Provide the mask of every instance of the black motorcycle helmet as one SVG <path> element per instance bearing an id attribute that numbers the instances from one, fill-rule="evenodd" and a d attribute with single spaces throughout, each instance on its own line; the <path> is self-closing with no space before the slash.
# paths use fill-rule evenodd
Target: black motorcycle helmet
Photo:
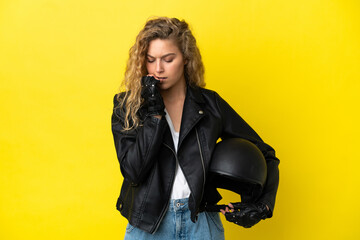
<path id="1" fill-rule="evenodd" d="M 237 193 L 241 196 L 242 202 L 246 202 L 255 201 L 260 196 L 267 177 L 267 168 L 265 159 L 262 153 L 255 144 L 245 139 L 239 138 L 227 138 L 217 144 L 213 153 L 209 169 L 209 184 L 216 188 L 226 189 Z"/>

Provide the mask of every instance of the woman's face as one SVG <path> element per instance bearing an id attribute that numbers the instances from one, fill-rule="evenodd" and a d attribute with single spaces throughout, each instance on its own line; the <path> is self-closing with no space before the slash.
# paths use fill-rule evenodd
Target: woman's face
<path id="1" fill-rule="evenodd" d="M 184 68 L 185 63 L 183 57 L 183 56 L 176 44 L 172 40 L 166 39 L 155 39 L 150 42 L 146 58 L 146 67 L 149 75 L 153 75 L 156 79 L 160 80 L 159 87 L 162 90 L 167 90 L 171 88 L 181 87 L 185 85 Z"/>

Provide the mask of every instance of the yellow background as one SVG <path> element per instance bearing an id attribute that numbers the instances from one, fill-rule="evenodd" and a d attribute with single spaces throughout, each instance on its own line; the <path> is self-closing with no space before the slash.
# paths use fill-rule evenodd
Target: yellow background
<path id="1" fill-rule="evenodd" d="M 359 135 L 360 47 L 360 2 L 356 0 L 268 0 L 199 1 L 139 0 L 135 1 L 107 0 L 1 0 L 0 5 L 0 90 L 0 239 L 123 239 L 126 221 L 114 207 L 122 181 L 115 152 L 110 126 L 112 99 L 122 79 L 129 49 L 146 20 L 151 16 L 174 16 L 188 21 L 198 42 L 206 69 L 207 88 L 217 90 L 259 134 L 264 140 L 275 148 L 280 159 L 280 184 L 273 218 L 262 222 L 248 230 L 223 221 L 227 239 L 360 239 Z M 225 193 L 226 202 L 236 200 L 232 194 Z"/>

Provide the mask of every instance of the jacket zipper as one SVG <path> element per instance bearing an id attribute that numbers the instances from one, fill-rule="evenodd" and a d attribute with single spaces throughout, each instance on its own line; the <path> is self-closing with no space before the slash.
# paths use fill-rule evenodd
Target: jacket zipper
<path id="1" fill-rule="evenodd" d="M 162 211 L 161 216 L 159 220 L 156 225 L 155 229 L 153 233 L 155 233 L 158 229 L 164 217 L 169 204 L 170 198 L 169 196 L 166 204 Z M 175 157 L 177 162 L 178 162 L 177 154 L 174 151 L 171 147 L 164 143 L 163 144 L 170 149 L 173 153 Z"/>
<path id="2" fill-rule="evenodd" d="M 206 178 L 204 162 L 202 152 L 200 143 L 198 133 L 197 128 L 195 128 L 197 139 L 199 149 L 203 172 L 203 185 L 202 189 L 201 198 L 203 197 L 204 190 Z M 166 204 L 162 211 L 161 216 L 159 220 L 156 225 L 155 229 L 153 233 L 155 233 L 158 229 L 165 215 L 166 211 L 167 208 L 170 200 L 169 196 Z M 177 162 L 178 162 L 177 154 L 174 151 L 171 147 L 164 143 L 163 144 L 172 151 L 175 157 Z"/>
<path id="3" fill-rule="evenodd" d="M 202 189 L 201 198 L 202 199 L 204 191 L 206 178 L 205 169 L 204 163 L 203 156 L 201 148 L 201 146 L 198 134 L 197 128 L 195 128 L 196 132 L 197 140 L 200 153 L 201 160 L 203 171 L 203 185 Z"/>

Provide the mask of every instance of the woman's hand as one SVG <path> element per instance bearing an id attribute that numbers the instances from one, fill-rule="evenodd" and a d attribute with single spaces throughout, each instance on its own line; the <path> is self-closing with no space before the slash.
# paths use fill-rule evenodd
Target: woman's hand
<path id="1" fill-rule="evenodd" d="M 224 215 L 228 212 L 233 212 L 234 211 L 234 207 L 231 202 L 230 204 L 229 202 L 228 207 L 225 208 L 225 210 L 221 209 L 220 210 L 223 215 Z"/>
<path id="2" fill-rule="evenodd" d="M 143 105 L 147 107 L 148 113 L 147 111 L 147 116 L 156 116 L 154 117 L 160 118 L 165 115 L 164 109 L 165 107 L 162 97 L 159 92 L 157 86 L 156 86 L 160 81 L 156 79 L 153 75 L 150 74 L 146 76 L 143 76 L 141 80 L 142 86 L 141 96 L 145 101 Z"/>
<path id="3" fill-rule="evenodd" d="M 225 208 L 225 210 L 221 209 L 220 211 L 225 215 L 227 221 L 229 221 L 246 228 L 249 228 L 256 224 L 261 220 L 266 218 L 269 217 L 270 213 L 269 207 L 265 204 L 260 202 L 258 203 L 244 203 L 241 202 L 237 203 L 229 203 L 228 207 Z"/>

